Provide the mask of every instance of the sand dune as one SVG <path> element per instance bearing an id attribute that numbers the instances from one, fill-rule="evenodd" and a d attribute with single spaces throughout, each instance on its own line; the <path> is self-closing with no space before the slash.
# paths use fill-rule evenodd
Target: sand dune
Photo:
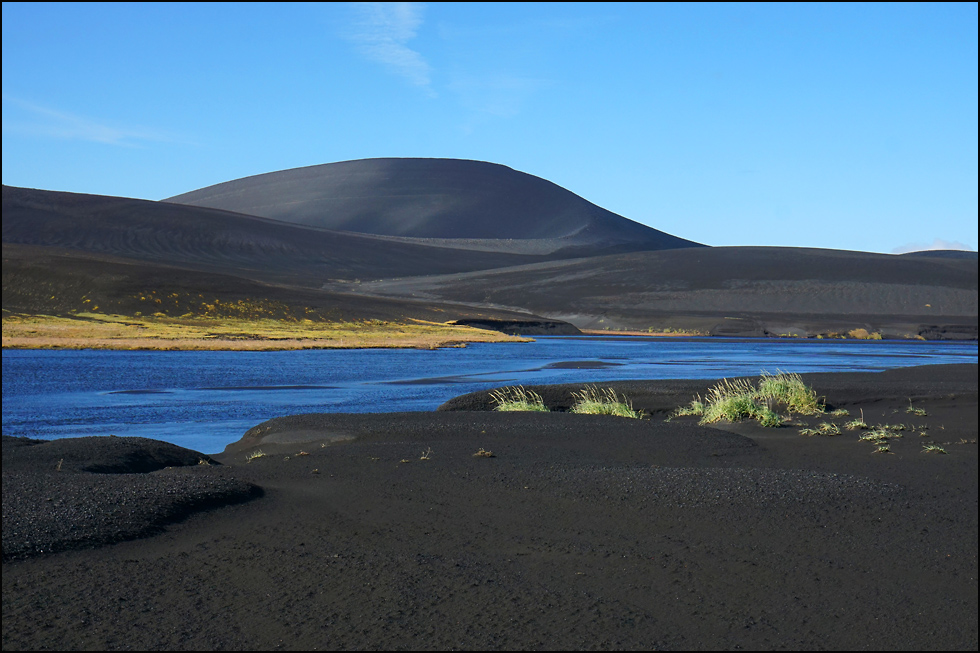
<path id="1" fill-rule="evenodd" d="M 233 275 L 187 269 L 142 261 L 47 247 L 5 244 L 3 248 L 3 310 L 21 314 L 66 315 L 89 312 L 125 315 L 150 315 L 156 313 L 169 317 L 214 314 L 219 303 L 233 308 L 242 301 L 255 312 L 240 316 L 292 320 L 305 318 L 327 321 L 379 320 L 384 321 L 421 320 L 438 323 L 456 320 L 463 322 L 497 321 L 506 332 L 506 324 L 524 324 L 523 333 L 578 333 L 574 328 L 564 323 L 506 310 L 484 309 L 435 301 L 419 302 L 411 300 L 372 297 L 341 292 L 265 283 Z M 204 303 L 212 307 L 205 313 L 200 309 Z M 226 317 L 235 317 L 237 311 Z"/>
<path id="2" fill-rule="evenodd" d="M 924 337 L 977 338 L 977 257 L 898 256 L 846 251 L 791 248 L 726 247 L 644 252 L 552 262 L 448 276 L 432 276 L 361 284 L 357 291 L 391 297 L 406 296 L 526 311 L 567 321 L 585 329 L 610 329 L 687 328 L 720 335 L 810 335 L 840 333 L 859 328 L 897 337 Z"/>
<path id="3" fill-rule="evenodd" d="M 315 288 L 328 280 L 356 280 L 485 269 L 542 260 L 541 256 L 525 256 L 506 253 L 462 252 L 356 234 L 334 232 L 219 210 L 134 199 L 25 189 L 3 186 L 3 242 L 66 249 L 215 271 Z"/>

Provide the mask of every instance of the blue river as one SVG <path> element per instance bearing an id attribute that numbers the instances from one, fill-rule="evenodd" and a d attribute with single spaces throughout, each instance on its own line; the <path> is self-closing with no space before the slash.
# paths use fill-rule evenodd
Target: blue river
<path id="1" fill-rule="evenodd" d="M 453 396 L 503 385 L 602 382 L 633 379 L 710 378 L 756 375 L 762 372 L 880 371 L 889 368 L 942 363 L 978 363 L 977 342 L 861 341 L 691 338 L 585 337 L 539 337 L 531 344 L 472 344 L 464 348 L 436 350 L 316 350 L 268 352 L 170 352 L 78 350 L 3 350 L 2 434 L 48 439 L 88 435 L 142 436 L 162 440 L 207 453 L 219 452 L 253 426 L 272 417 L 309 412 L 375 412 L 430 411 Z"/>

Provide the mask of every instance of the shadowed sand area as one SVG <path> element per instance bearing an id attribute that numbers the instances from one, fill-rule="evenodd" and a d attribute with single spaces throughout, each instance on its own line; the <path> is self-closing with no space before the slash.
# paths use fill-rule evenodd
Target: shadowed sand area
<path id="1" fill-rule="evenodd" d="M 3 439 L 3 645 L 5 649 L 451 648 L 642 649 L 788 648 L 793 649 L 973 649 L 977 646 L 977 365 L 919 367 L 881 373 L 803 375 L 828 404 L 874 423 L 905 423 L 909 427 L 885 455 L 850 432 L 833 437 L 801 437 L 798 428 L 767 429 L 741 423 L 725 430 L 699 426 L 692 417 L 664 422 L 666 413 L 711 386 L 711 381 L 640 381 L 611 384 L 652 417 L 640 420 L 567 414 L 571 387 L 538 388 L 553 413 L 491 413 L 485 392 L 459 397 L 433 413 L 289 415 L 255 426 L 206 466 L 198 453 L 140 439 L 92 438 L 46 443 Z M 922 453 L 924 442 L 941 445 L 947 454 Z M 925 415 L 907 413 L 910 403 Z"/>

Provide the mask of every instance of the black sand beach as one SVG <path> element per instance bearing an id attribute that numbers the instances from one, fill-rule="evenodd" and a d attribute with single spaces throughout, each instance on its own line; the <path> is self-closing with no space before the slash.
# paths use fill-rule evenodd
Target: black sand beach
<path id="1" fill-rule="evenodd" d="M 154 441 L 108 438 L 37 443 L 3 438 L 3 649 L 732 649 L 977 649 L 977 365 L 919 367 L 881 373 L 803 375 L 828 404 L 873 423 L 907 426 L 884 455 L 849 431 L 833 437 L 801 437 L 798 427 L 767 429 L 748 424 L 708 429 L 689 417 L 665 422 L 668 412 L 711 385 L 711 381 L 642 381 L 612 384 L 650 415 L 643 420 L 567 414 L 569 387 L 540 389 L 553 413 L 489 413 L 485 394 L 457 398 L 433 413 L 292 416 L 264 422 L 213 459 Z M 924 453 L 923 443 L 940 445 L 947 454 Z"/>

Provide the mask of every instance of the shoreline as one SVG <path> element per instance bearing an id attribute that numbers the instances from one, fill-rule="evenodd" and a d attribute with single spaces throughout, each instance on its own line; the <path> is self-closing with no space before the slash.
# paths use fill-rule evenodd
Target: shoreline
<path id="1" fill-rule="evenodd" d="M 452 322 L 443 323 L 414 319 L 400 321 L 366 320 L 347 322 L 321 322 L 306 320 L 247 319 L 126 315 L 87 313 L 63 316 L 10 314 L 3 314 L 1 349 L 85 349 L 149 351 L 280 351 L 314 349 L 431 349 L 464 347 L 469 343 L 507 343 L 530 342 L 538 335 L 550 335 L 547 329 L 531 329 L 529 335 L 511 335 L 511 329 L 496 330 Z M 833 337 L 712 335 L 696 331 L 669 330 L 660 332 L 582 329 L 579 335 L 599 337 L 688 338 L 730 338 L 758 340 L 885 342 L 878 334 L 837 335 Z M 919 337 L 899 340 L 930 342 L 970 342 L 962 339 L 930 340 Z"/>

